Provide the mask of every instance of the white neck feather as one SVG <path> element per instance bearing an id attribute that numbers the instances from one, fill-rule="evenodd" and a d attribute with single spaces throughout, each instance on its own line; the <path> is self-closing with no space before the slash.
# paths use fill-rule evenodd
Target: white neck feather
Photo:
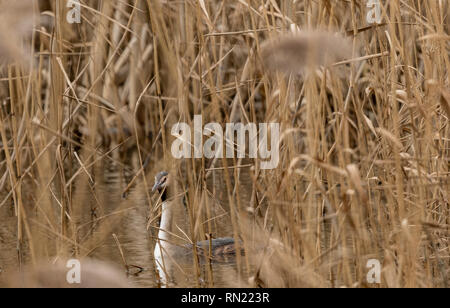
<path id="1" fill-rule="evenodd" d="M 172 208 L 168 201 L 164 201 L 161 206 L 162 207 L 162 211 L 158 235 L 158 239 L 154 251 L 154 255 L 156 259 L 161 258 L 163 254 L 167 254 L 167 249 L 171 246 L 170 242 L 173 222 L 173 217 Z"/>
<path id="2" fill-rule="evenodd" d="M 163 284 L 164 285 L 168 283 L 168 280 L 166 276 L 167 272 L 167 267 L 166 269 L 167 262 L 170 262 L 170 258 L 166 258 L 169 251 L 168 250 L 172 245 L 169 241 L 171 236 L 173 220 L 173 215 L 171 205 L 165 200 L 162 204 L 162 209 L 161 220 L 158 234 L 158 238 L 155 246 L 154 253 L 154 257 L 156 262 L 156 266 Z"/>
<path id="3" fill-rule="evenodd" d="M 159 239 L 165 242 L 169 241 L 170 237 L 170 232 L 172 232 L 173 215 L 171 206 L 168 201 L 164 201 L 161 206 L 162 206 L 162 210 L 160 227 L 159 231 L 158 236 Z"/>

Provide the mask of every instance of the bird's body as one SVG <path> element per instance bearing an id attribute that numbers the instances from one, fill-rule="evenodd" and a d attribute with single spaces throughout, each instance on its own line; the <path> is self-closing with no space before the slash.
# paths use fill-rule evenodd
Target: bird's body
<path id="1" fill-rule="evenodd" d="M 197 254 L 201 261 L 205 261 L 207 259 L 220 262 L 228 260 L 236 255 L 236 248 L 234 238 L 219 238 L 210 240 L 200 241 L 196 243 L 196 248 Z M 167 259 L 182 260 L 191 260 L 194 250 L 193 244 L 177 245 L 169 243 L 161 243 L 161 241 L 156 244 L 154 252 L 155 259 L 160 260 L 164 257 Z"/>
<path id="2" fill-rule="evenodd" d="M 198 251 L 200 251 L 200 254 L 205 256 L 209 255 L 210 250 L 212 256 L 224 255 L 232 255 L 236 254 L 235 239 L 227 237 L 225 238 L 219 238 L 210 240 L 200 241 L 196 243 Z M 189 244 L 184 246 L 191 251 L 193 250 L 193 245 Z"/>

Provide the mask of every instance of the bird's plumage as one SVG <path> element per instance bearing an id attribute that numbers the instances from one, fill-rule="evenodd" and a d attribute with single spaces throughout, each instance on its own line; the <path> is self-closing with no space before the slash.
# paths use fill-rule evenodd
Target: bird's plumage
<path id="1" fill-rule="evenodd" d="M 168 172 L 162 171 L 155 176 L 155 182 L 152 188 L 152 193 L 157 191 L 161 194 L 162 208 L 160 230 L 158 235 L 158 239 L 163 240 L 158 242 L 155 251 L 155 255 L 161 256 L 161 250 L 163 253 L 172 253 L 168 251 L 166 252 L 163 250 L 172 250 L 174 256 L 188 256 L 192 254 L 193 250 L 193 245 L 191 244 L 180 246 L 173 245 L 169 243 L 169 235 L 171 232 L 172 222 L 171 224 L 173 207 L 168 204 L 167 191 L 170 181 L 170 176 Z M 211 256 L 212 257 L 222 255 L 226 255 L 230 256 L 236 254 L 235 239 L 230 237 L 220 238 L 210 240 L 200 241 L 196 243 L 198 254 L 205 257 Z"/>

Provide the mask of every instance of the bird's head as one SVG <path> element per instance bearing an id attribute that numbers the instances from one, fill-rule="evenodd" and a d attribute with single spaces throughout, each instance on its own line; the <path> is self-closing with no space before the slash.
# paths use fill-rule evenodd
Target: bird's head
<path id="1" fill-rule="evenodd" d="M 152 189 L 152 193 L 156 192 L 157 190 L 160 194 L 169 184 L 169 173 L 165 171 L 161 171 L 163 172 L 159 172 L 155 177 L 155 182 Z"/>

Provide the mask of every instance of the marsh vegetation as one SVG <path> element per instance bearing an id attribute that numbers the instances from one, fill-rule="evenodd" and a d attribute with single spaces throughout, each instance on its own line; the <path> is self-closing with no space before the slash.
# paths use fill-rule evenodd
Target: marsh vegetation
<path id="1" fill-rule="evenodd" d="M 66 18 L 69 11 L 66 0 L 0 1 L 0 286 L 7 286 L 6 277 L 19 270 L 39 269 L 43 262 L 58 263 L 70 259 L 96 259 L 111 263 L 137 286 L 162 287 L 153 256 L 161 209 L 161 195 L 151 193 L 155 174 L 166 169 L 172 176 L 172 201 L 178 202 L 173 239 L 179 245 L 223 237 L 233 237 L 246 253 L 229 260 L 203 261 L 196 257 L 176 265 L 169 286 L 213 287 L 220 286 L 263 287 L 448 287 L 450 281 L 450 215 L 449 190 L 450 112 L 449 3 L 445 0 L 417 0 L 381 1 L 382 23 L 368 25 L 366 1 L 314 0 L 165 1 L 159 0 L 81 1 L 81 22 L 70 24 Z M 260 156 L 175 159 L 171 152 L 173 124 L 183 121 L 192 127 L 195 115 L 201 115 L 203 123 L 256 123 L 280 123 L 279 163 L 276 168 L 264 170 Z M 369 284 L 367 278 L 369 259 L 381 262 L 381 284 Z"/>

